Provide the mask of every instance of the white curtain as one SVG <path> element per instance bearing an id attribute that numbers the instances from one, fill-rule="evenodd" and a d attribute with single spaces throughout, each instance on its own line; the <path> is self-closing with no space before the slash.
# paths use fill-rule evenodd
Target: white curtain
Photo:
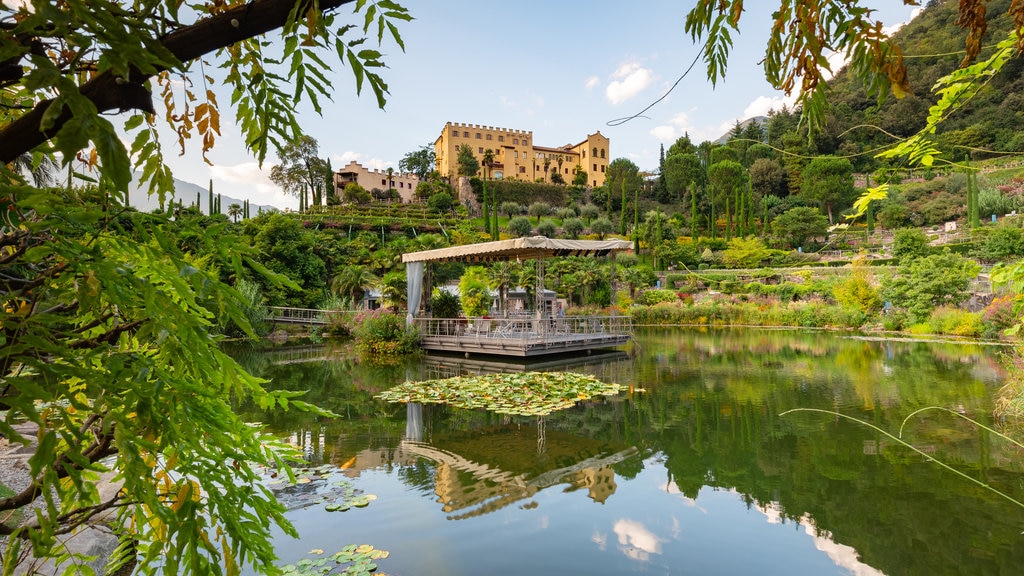
<path id="1" fill-rule="evenodd" d="M 414 318 L 419 309 L 422 295 L 423 280 L 425 265 L 423 261 L 406 263 L 407 283 L 407 302 L 408 306 L 407 319 L 407 326 L 411 326 L 414 322 Z"/>

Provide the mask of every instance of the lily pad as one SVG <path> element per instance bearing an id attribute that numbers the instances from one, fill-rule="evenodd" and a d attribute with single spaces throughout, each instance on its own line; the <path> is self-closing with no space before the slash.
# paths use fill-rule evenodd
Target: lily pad
<path id="1" fill-rule="evenodd" d="M 440 403 L 468 409 L 483 408 L 497 413 L 513 415 L 540 416 L 573 406 L 578 402 L 599 396 L 616 395 L 626 387 L 613 383 L 605 383 L 589 375 L 570 372 L 525 372 L 521 373 L 455 377 L 446 379 L 406 382 L 376 396 L 388 402 Z"/>

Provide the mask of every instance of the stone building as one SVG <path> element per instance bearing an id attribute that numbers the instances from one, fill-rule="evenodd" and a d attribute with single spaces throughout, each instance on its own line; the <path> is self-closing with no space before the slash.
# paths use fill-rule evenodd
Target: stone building
<path id="1" fill-rule="evenodd" d="M 437 169 L 440 174 L 454 180 L 458 175 L 457 150 L 463 145 L 469 145 L 481 167 L 478 176 L 484 176 L 483 156 L 487 149 L 493 150 L 494 164 L 490 171 L 491 179 L 514 178 L 522 180 L 552 182 L 552 171 L 557 172 L 567 184 L 572 183 L 578 166 L 587 173 L 586 183 L 590 186 L 600 186 L 604 184 L 608 164 L 610 160 L 609 139 L 598 131 L 576 144 L 569 144 L 559 147 L 544 147 L 535 145 L 532 131 L 517 130 L 448 122 L 435 142 L 435 150 Z"/>
<path id="2" fill-rule="evenodd" d="M 348 165 L 335 171 L 334 176 L 335 189 L 338 196 L 343 198 L 343 190 L 348 183 L 356 183 L 368 191 L 375 189 L 383 190 L 394 189 L 399 195 L 403 203 L 408 203 L 414 200 L 415 190 L 420 180 L 416 174 L 393 171 L 389 174 L 387 170 L 367 169 L 355 161 L 351 161 Z"/>

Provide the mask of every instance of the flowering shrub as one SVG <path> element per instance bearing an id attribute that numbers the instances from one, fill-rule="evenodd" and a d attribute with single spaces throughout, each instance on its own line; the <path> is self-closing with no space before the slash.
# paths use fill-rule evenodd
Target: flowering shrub
<path id="1" fill-rule="evenodd" d="M 639 294 L 636 299 L 636 303 L 649 306 L 664 302 L 676 302 L 680 299 L 675 291 L 666 289 L 648 289 Z"/>
<path id="2" fill-rule="evenodd" d="M 360 355 L 367 358 L 379 361 L 416 353 L 419 351 L 419 333 L 414 327 L 406 327 L 404 316 L 382 309 L 358 313 L 354 319 L 353 334 L 356 340 L 356 348 Z"/>
<path id="3" fill-rule="evenodd" d="M 981 320 L 983 328 L 983 335 L 987 338 L 999 338 L 1004 332 L 1018 321 L 1019 316 L 1014 309 L 1014 298 L 1011 296 L 1002 296 L 994 299 L 981 313 Z"/>

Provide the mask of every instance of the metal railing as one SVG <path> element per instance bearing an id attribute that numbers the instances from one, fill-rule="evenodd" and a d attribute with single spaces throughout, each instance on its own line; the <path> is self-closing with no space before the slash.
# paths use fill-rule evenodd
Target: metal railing
<path id="1" fill-rule="evenodd" d="M 270 314 L 269 321 L 278 322 L 304 324 L 325 324 L 328 316 L 332 314 L 347 314 L 351 312 L 347 310 L 328 310 L 284 307 L 268 306 Z"/>
<path id="2" fill-rule="evenodd" d="M 631 316 L 577 316 L 555 317 L 546 317 L 470 318 L 442 318 L 420 317 L 414 319 L 422 337 L 488 338 L 512 340 L 519 339 L 543 339 L 548 338 L 632 334 Z"/>

